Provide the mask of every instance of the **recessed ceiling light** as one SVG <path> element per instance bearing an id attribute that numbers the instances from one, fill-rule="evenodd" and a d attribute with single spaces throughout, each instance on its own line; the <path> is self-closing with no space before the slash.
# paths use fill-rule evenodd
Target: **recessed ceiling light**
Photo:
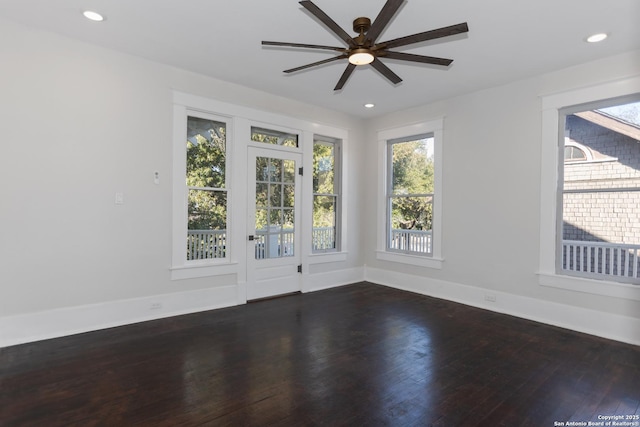
<path id="1" fill-rule="evenodd" d="M 592 43 L 596 43 L 604 40 L 609 36 L 605 33 L 597 33 L 599 34 L 594 34 L 590 36 L 586 39 L 587 42 Z"/>
<path id="2" fill-rule="evenodd" d="M 364 104 L 365 109 L 366 108 L 370 108 L 368 109 L 375 107 L 375 104 L 371 103 L 366 103 L 368 104 Z"/>
<path id="3" fill-rule="evenodd" d="M 104 20 L 104 17 L 100 14 L 96 12 L 87 10 L 88 11 L 84 11 L 83 14 L 87 19 L 94 21 L 99 22 Z"/>

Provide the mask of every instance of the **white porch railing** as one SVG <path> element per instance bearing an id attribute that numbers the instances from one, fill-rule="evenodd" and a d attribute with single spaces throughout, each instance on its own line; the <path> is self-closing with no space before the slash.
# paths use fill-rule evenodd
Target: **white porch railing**
<path id="1" fill-rule="evenodd" d="M 320 250 L 324 250 L 335 249 L 335 227 L 317 227 L 312 229 L 312 242 L 314 251 Z"/>
<path id="2" fill-rule="evenodd" d="M 221 258 L 226 257 L 226 230 L 188 230 L 187 243 L 187 260 L 197 260 Z M 294 250 L 294 230 L 288 230 L 270 234 L 260 229 L 255 237 L 256 249 L 256 259 L 263 259 L 268 257 L 291 256 Z M 432 230 L 409 230 L 393 229 L 389 249 L 393 249 L 424 254 L 432 254 Z M 312 234 L 313 250 L 335 249 L 335 232 L 333 227 L 319 227 L 313 229 Z"/>
<path id="3" fill-rule="evenodd" d="M 432 254 L 432 230 L 418 230 L 396 229 L 392 229 L 391 232 L 390 245 L 390 249 L 417 253 L 420 254 Z"/>
<path id="4" fill-rule="evenodd" d="M 564 271 L 579 273 L 586 276 L 602 279 L 611 276 L 628 279 L 630 281 L 640 278 L 640 245 L 617 244 L 606 242 L 595 242 L 585 241 L 563 240 L 562 267 Z"/>
<path id="5" fill-rule="evenodd" d="M 226 230 L 188 230 L 187 241 L 187 260 L 197 260 L 219 258 L 224 258 L 226 249 Z"/>
<path id="6" fill-rule="evenodd" d="M 255 243 L 255 259 L 261 259 L 287 257 L 294 255 L 294 246 L 295 234 L 293 229 L 281 230 L 277 226 L 278 230 L 270 233 L 266 230 L 256 230 Z"/>

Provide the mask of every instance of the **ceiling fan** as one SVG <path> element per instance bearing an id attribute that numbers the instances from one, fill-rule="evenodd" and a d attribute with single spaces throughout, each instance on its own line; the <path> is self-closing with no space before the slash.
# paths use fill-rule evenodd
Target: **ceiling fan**
<path id="1" fill-rule="evenodd" d="M 450 65 L 454 60 L 393 51 L 389 50 L 393 48 L 468 32 L 468 26 L 466 22 L 378 43 L 375 41 L 400 7 L 404 0 L 388 0 L 383 7 L 373 23 L 366 17 L 356 18 L 353 22 L 353 30 L 360 35 L 352 37 L 310 0 L 305 0 L 298 2 L 316 17 L 341 39 L 346 43 L 348 47 L 336 47 L 320 45 L 267 41 L 262 41 L 263 46 L 280 46 L 329 50 L 340 52 L 338 56 L 283 71 L 287 74 L 339 60 L 348 59 L 349 63 L 334 89 L 340 91 L 357 66 L 369 64 L 395 85 L 403 80 L 378 59 L 385 58 L 445 66 Z"/>

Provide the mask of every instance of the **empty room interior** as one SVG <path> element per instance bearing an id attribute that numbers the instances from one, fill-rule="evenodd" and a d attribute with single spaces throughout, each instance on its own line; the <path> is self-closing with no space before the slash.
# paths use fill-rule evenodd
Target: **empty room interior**
<path id="1" fill-rule="evenodd" d="M 497 426 L 640 425 L 640 3 L 635 0 L 510 2 L 504 1 L 335 0 L 213 1 L 0 0 L 0 426 L 110 425 L 300 425 Z"/>

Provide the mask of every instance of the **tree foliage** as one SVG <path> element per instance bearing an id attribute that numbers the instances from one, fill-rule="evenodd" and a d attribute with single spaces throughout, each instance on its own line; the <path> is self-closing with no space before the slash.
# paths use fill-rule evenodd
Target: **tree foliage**
<path id="1" fill-rule="evenodd" d="M 226 162 L 226 132 L 225 125 L 207 120 L 189 117 L 189 136 L 186 143 L 186 154 L 187 164 L 186 183 L 189 188 L 188 201 L 188 230 L 226 229 L 227 204 L 225 186 Z"/>
<path id="2" fill-rule="evenodd" d="M 328 195 L 336 194 L 335 183 L 335 163 L 334 146 L 330 144 L 315 143 L 313 150 L 313 191 L 316 195 L 313 199 L 313 228 L 330 227 L 335 226 L 336 202 L 336 197 Z"/>
<path id="3" fill-rule="evenodd" d="M 391 224 L 393 229 L 405 229 L 428 230 L 432 229 L 432 196 L 434 189 L 434 169 L 433 156 L 430 152 L 428 144 L 433 144 L 432 139 L 417 140 L 392 144 L 392 169 Z"/>
<path id="4" fill-rule="evenodd" d="M 256 201 L 255 226 L 256 230 L 262 230 L 272 227 L 281 227 L 285 229 L 290 229 L 294 227 L 295 179 L 295 161 L 264 157 L 256 157 Z"/>

